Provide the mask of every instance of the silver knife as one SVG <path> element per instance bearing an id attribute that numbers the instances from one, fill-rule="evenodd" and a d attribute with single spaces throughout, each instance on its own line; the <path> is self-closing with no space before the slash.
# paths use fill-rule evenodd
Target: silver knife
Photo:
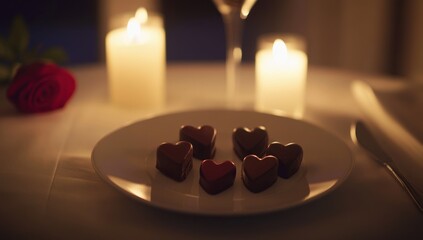
<path id="1" fill-rule="evenodd" d="M 401 173 L 394 163 L 391 158 L 383 149 L 379 144 L 376 139 L 364 123 L 358 120 L 352 127 L 351 132 L 351 136 L 354 143 L 362 147 L 368 151 L 373 157 L 379 163 L 386 167 L 401 185 L 405 189 L 412 199 L 417 206 L 420 211 L 423 212 L 423 197 L 416 189 Z"/>

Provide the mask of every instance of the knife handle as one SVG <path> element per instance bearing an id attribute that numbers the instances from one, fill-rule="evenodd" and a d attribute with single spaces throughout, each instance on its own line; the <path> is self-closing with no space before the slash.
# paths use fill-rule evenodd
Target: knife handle
<path id="1" fill-rule="evenodd" d="M 389 170 L 396 179 L 407 192 L 417 206 L 422 213 L 423 211 L 423 199 L 421 195 L 411 183 L 404 177 L 396 166 L 391 163 L 385 163 L 385 167 Z"/>

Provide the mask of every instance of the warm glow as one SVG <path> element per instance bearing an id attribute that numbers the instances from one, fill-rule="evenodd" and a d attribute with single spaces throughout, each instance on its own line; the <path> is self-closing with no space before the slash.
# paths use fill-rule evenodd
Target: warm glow
<path id="1" fill-rule="evenodd" d="M 285 61 L 283 60 L 287 58 L 287 48 L 285 43 L 280 39 L 276 39 L 274 42 L 272 50 L 273 56 L 273 58 L 277 61 Z"/>
<path id="2" fill-rule="evenodd" d="M 293 37 L 283 35 L 281 36 L 270 35 L 261 37 L 258 45 L 259 49 L 256 54 L 255 70 L 256 76 L 256 100 L 255 107 L 260 110 L 270 111 L 279 115 L 284 115 L 296 118 L 302 118 L 303 114 L 306 74 L 307 76 L 307 57 L 304 52 L 296 48 L 300 41 Z M 280 39 L 288 40 L 285 42 Z"/>
<path id="3" fill-rule="evenodd" d="M 143 24 L 147 22 L 148 18 L 148 14 L 146 9 L 144 8 L 140 8 L 138 9 L 137 10 L 135 15 L 135 19 L 141 24 Z"/>
<path id="4" fill-rule="evenodd" d="M 237 47 L 236 46 L 233 50 L 233 56 L 235 60 L 240 61 L 241 61 L 242 57 L 242 52 L 241 48 Z"/>
<path id="5" fill-rule="evenodd" d="M 127 34 L 129 42 L 137 42 L 141 41 L 141 27 L 139 22 L 135 18 L 131 18 L 128 22 L 127 29 Z"/>
<path id="6" fill-rule="evenodd" d="M 145 18 L 144 10 L 139 10 L 137 14 L 133 11 L 131 20 L 131 16 L 125 20 L 126 26 L 110 31 L 106 37 L 106 57 L 110 99 L 112 103 L 119 107 L 131 109 L 147 109 L 152 110 L 159 109 L 163 106 L 164 100 L 166 55 L 165 46 L 165 32 L 162 24 L 163 20 L 161 16 L 150 16 L 145 24 L 141 24 L 139 18 Z M 128 16 L 125 14 L 122 18 Z M 135 15 L 139 16 L 138 20 Z"/>

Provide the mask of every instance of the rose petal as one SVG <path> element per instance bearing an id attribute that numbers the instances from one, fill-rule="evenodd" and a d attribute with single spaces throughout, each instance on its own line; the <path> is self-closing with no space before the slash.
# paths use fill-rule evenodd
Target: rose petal
<path id="1" fill-rule="evenodd" d="M 46 111 L 50 110 L 57 109 L 60 104 L 59 102 L 58 104 L 59 98 L 58 100 L 60 93 L 59 88 L 60 88 L 59 84 L 55 81 L 51 79 L 46 79 L 41 82 L 37 82 L 37 86 L 35 86 L 33 90 L 33 94 L 31 95 L 32 99 L 30 99 L 31 107 L 33 109 L 37 111 Z"/>
<path id="2" fill-rule="evenodd" d="M 18 110 L 29 113 L 41 112 L 53 110 L 63 107 L 73 94 L 76 88 L 76 83 L 74 77 L 66 70 L 50 63 L 34 63 L 20 68 L 7 92 L 7 96 L 11 102 L 15 105 Z"/>

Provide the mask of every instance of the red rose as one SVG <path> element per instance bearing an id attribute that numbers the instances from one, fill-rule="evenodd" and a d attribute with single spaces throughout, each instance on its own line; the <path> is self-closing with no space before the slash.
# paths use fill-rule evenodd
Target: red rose
<path id="1" fill-rule="evenodd" d="M 76 87 L 76 83 L 74 77 L 66 70 L 52 63 L 35 63 L 21 67 L 16 74 L 11 84 L 7 90 L 7 97 L 16 107 L 20 111 L 27 113 L 32 113 L 50 111 L 63 107 L 72 95 Z"/>

